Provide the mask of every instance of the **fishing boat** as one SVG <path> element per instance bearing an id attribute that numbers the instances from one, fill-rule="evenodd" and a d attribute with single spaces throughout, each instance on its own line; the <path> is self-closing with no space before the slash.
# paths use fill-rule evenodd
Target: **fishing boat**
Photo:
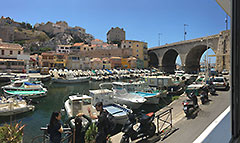
<path id="1" fill-rule="evenodd" d="M 100 101 L 98 97 L 97 99 L 96 95 L 94 100 L 91 96 L 76 94 L 78 95 L 74 95 L 70 96 L 69 97 L 65 102 L 65 109 L 69 118 L 71 117 L 75 117 L 78 113 L 84 113 L 85 115 L 89 115 L 87 109 L 90 108 L 93 114 L 98 115 L 98 114 L 94 106 L 92 105 L 96 104 L 92 101 Z M 115 117 L 114 120 L 115 123 L 120 124 L 125 124 L 128 119 L 127 113 L 131 111 L 119 105 L 115 104 L 111 104 L 105 105 L 104 103 L 103 108 L 106 110 Z M 71 124 L 74 125 L 74 120 L 70 120 Z M 85 123 L 87 122 L 85 121 L 84 121 Z"/>
<path id="2" fill-rule="evenodd" d="M 9 98 L 7 99 L 3 97 L 0 97 L 0 116 L 10 116 L 23 113 L 30 111 L 34 111 L 35 107 L 36 106 L 30 105 L 28 105 L 25 100 L 19 99 Z"/>
<path id="3" fill-rule="evenodd" d="M 89 90 L 90 95 L 93 99 L 93 104 L 96 104 L 98 102 L 102 102 L 103 104 L 103 108 L 107 110 L 107 111 L 115 117 L 115 122 L 118 124 L 122 124 L 122 125 L 126 123 L 128 119 L 128 113 L 129 113 L 133 112 L 125 106 L 127 105 L 120 105 L 116 103 L 115 104 L 114 98 L 113 91 L 112 91 L 108 89 L 99 89 L 97 90 Z"/>
<path id="4" fill-rule="evenodd" d="M 2 87 L 4 94 L 5 95 L 9 96 L 13 96 L 20 95 L 20 96 L 32 99 L 46 96 L 47 94 L 47 89 L 42 86 L 41 84 L 37 84 L 29 82 L 26 82 L 26 80 L 18 80 L 20 81 L 15 81 L 9 85 L 4 86 Z"/>

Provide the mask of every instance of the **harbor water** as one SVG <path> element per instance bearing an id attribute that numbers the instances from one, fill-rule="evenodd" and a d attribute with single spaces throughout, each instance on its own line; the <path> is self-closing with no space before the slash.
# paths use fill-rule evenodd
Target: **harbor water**
<path id="1" fill-rule="evenodd" d="M 5 123 L 10 123 L 10 121 L 15 122 L 21 122 L 26 125 L 24 129 L 24 143 L 30 143 L 33 137 L 40 135 L 44 134 L 42 133 L 44 132 L 40 131 L 40 127 L 45 126 L 49 123 L 50 117 L 52 112 L 55 111 L 60 111 L 64 106 L 64 102 L 67 98 L 70 95 L 76 93 L 85 94 L 89 95 L 89 89 L 99 89 L 99 84 L 102 82 L 95 82 L 90 81 L 89 83 L 69 84 L 53 84 L 50 82 L 44 83 L 47 88 L 48 88 L 48 92 L 47 96 L 39 99 L 39 103 L 35 104 L 35 111 L 9 117 L 1 117 L 0 122 L 1 125 Z M 152 111 L 156 111 L 172 101 L 169 99 L 165 99 L 161 101 L 159 105 L 144 105 L 139 109 L 133 112 L 138 112 L 141 110 L 148 112 Z"/>

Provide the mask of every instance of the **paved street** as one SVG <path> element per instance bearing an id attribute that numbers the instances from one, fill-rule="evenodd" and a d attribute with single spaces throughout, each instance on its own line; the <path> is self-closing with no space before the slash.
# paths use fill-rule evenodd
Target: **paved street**
<path id="1" fill-rule="evenodd" d="M 205 105 L 200 105 L 200 109 L 201 109 L 195 119 L 187 119 L 186 117 L 182 118 L 175 124 L 174 125 L 175 128 L 178 128 L 178 130 L 161 142 L 172 143 L 192 143 L 208 126 L 210 124 L 230 105 L 230 91 L 217 91 L 218 95 L 219 96 L 210 96 L 210 103 Z"/>

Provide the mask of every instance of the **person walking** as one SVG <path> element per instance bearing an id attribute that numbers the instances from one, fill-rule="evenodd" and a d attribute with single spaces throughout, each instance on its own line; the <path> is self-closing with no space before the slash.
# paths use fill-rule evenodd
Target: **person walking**
<path id="1" fill-rule="evenodd" d="M 104 127 L 107 127 L 107 117 L 108 113 L 107 111 L 103 109 L 103 103 L 101 102 L 97 102 L 95 106 L 96 110 L 100 112 L 100 115 L 99 116 L 93 115 L 90 108 L 88 108 L 88 112 L 90 117 L 93 119 L 98 119 L 97 128 L 98 126 L 98 132 L 95 139 L 96 139 L 96 143 L 106 143 L 107 141 L 107 135 L 106 130 L 108 130 Z"/>
<path id="2" fill-rule="evenodd" d="M 50 140 L 51 143 L 60 143 L 61 141 L 61 135 L 63 131 L 63 129 L 60 122 L 61 118 L 61 113 L 59 112 L 53 112 L 51 116 L 49 128 Z"/>

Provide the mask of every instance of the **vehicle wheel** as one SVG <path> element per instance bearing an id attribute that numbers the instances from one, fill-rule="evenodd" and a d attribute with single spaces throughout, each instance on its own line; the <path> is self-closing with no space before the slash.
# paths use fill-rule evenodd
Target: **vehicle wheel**
<path id="1" fill-rule="evenodd" d="M 205 99 L 203 98 L 201 98 L 201 103 L 204 104 L 205 104 Z"/>
<path id="2" fill-rule="evenodd" d="M 156 131 L 156 127 L 154 123 L 151 123 L 151 127 L 149 128 L 148 133 L 149 137 L 153 137 L 154 136 Z"/>
<path id="3" fill-rule="evenodd" d="M 188 117 L 189 117 L 190 113 L 189 115 L 189 110 L 185 111 L 183 112 L 185 112 L 185 116 Z"/>
<path id="4" fill-rule="evenodd" d="M 129 137 L 125 136 L 124 134 L 121 139 L 120 143 L 129 143 Z"/>

